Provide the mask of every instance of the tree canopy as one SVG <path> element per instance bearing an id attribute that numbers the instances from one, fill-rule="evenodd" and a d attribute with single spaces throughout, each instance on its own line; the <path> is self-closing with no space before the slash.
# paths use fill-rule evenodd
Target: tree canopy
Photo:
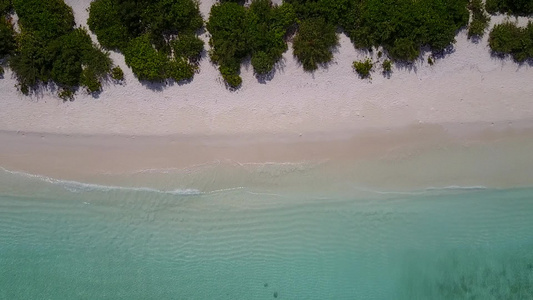
<path id="1" fill-rule="evenodd" d="M 192 78 L 196 69 L 196 63 L 203 49 L 203 42 L 196 36 L 196 32 L 203 27 L 203 21 L 198 4 L 195 0 L 96 0 L 91 3 L 88 24 L 89 28 L 95 33 L 101 45 L 107 49 L 121 51 L 125 56 L 126 62 L 139 79 L 153 81 L 163 81 L 169 78 L 176 80 L 186 80 Z"/>
<path id="2" fill-rule="evenodd" d="M 533 14 L 533 1 L 529 0 L 486 0 L 486 8 L 488 12 L 492 14 L 501 13 L 510 13 L 516 15 L 520 15 L 525 16 Z"/>
<path id="3" fill-rule="evenodd" d="M 19 83 L 20 90 L 26 94 L 40 83 L 55 82 L 62 90 L 71 90 L 80 85 L 85 86 L 89 92 L 95 92 L 101 90 L 101 81 L 110 71 L 112 64 L 108 54 L 93 44 L 90 37 L 85 29 L 75 27 L 72 9 L 61 0 L 13 0 L 13 7 L 18 16 L 21 32 L 16 38 L 16 48 L 10 60 L 10 66 L 13 70 Z"/>
<path id="4" fill-rule="evenodd" d="M 338 37 L 335 31 L 335 27 L 331 24 L 326 22 L 323 18 L 312 18 L 304 20 L 300 24 L 299 29 L 293 41 L 294 54 L 302 65 L 305 71 L 313 71 L 317 69 L 319 65 L 327 63 L 332 60 L 333 56 L 332 50 L 338 43 Z"/>
<path id="5" fill-rule="evenodd" d="M 210 43 L 212 50 L 210 54 L 212 61 L 218 64 L 220 72 L 227 83 L 232 87 L 238 87 L 242 81 L 239 75 L 240 64 L 247 57 L 251 57 L 251 63 L 256 74 L 264 74 L 270 72 L 276 63 L 287 49 L 287 44 L 284 38 L 289 28 L 295 21 L 295 16 L 291 5 L 286 3 L 280 6 L 273 5 L 270 0 L 252 0 L 248 9 L 235 2 L 224 2 L 214 5 L 211 9 L 209 20 L 206 26 L 211 35 Z"/>
<path id="6" fill-rule="evenodd" d="M 522 62 L 528 59 L 533 59 L 533 22 L 530 21 L 526 27 L 519 27 L 509 21 L 501 24 L 495 25 L 489 36 L 489 44 L 492 51 L 502 54 L 510 54 L 517 62 Z"/>

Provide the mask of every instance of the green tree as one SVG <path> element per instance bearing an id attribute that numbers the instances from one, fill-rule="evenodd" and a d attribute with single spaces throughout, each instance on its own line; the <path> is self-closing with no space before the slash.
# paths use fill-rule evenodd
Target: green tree
<path id="1" fill-rule="evenodd" d="M 13 0 L 13 6 L 19 18 L 19 23 L 24 30 L 30 31 L 36 36 L 44 40 L 52 40 L 70 32 L 75 24 L 72 9 L 61 0 Z"/>
<path id="2" fill-rule="evenodd" d="M 533 14 L 533 1 L 529 0 L 486 0 L 486 8 L 488 12 L 492 14 L 501 13 L 510 13 L 516 15 L 520 15 L 525 16 Z"/>
<path id="3" fill-rule="evenodd" d="M 158 51 L 153 47 L 148 34 L 146 34 L 132 40 L 124 51 L 125 59 L 127 65 L 132 68 L 132 70 L 140 80 L 158 81 L 162 81 L 167 78 L 165 72 L 166 65 L 169 63 L 169 59 L 165 54 Z"/>
<path id="4" fill-rule="evenodd" d="M 468 37 L 470 38 L 475 36 L 479 37 L 483 36 L 485 31 L 489 24 L 490 18 L 485 11 L 484 3 L 480 0 L 471 0 L 469 6 L 470 11 L 471 9 L 472 15 L 472 19 L 469 25 L 468 30 Z"/>
<path id="5" fill-rule="evenodd" d="M 130 35 L 127 30 L 126 26 L 124 26 L 119 17 L 119 13 L 117 11 L 118 3 L 114 0 L 96 0 L 90 3 L 90 13 L 87 22 L 90 30 L 95 33 L 100 44 L 107 49 L 114 50 L 118 50 L 124 48 L 127 44 L 130 38 Z"/>
<path id="6" fill-rule="evenodd" d="M 335 26 L 325 22 L 325 20 L 321 18 L 303 20 L 300 24 L 299 29 L 293 41 L 294 54 L 303 67 L 307 71 L 313 71 L 317 69 L 319 64 L 324 64 L 329 62 L 333 59 L 332 49 L 338 45 L 338 37 L 335 31 Z"/>
<path id="7" fill-rule="evenodd" d="M 223 77 L 230 86 L 235 87 L 240 85 L 242 81 L 239 75 L 240 64 L 249 52 L 246 35 L 246 12 L 245 8 L 236 3 L 230 2 L 218 3 L 211 8 L 210 16 L 206 26 L 211 35 L 210 42 L 211 50 L 210 54 L 211 60 L 219 65 L 219 69 Z"/>
<path id="8" fill-rule="evenodd" d="M 0 58 L 2 58 L 9 54 L 11 54 L 16 47 L 14 32 L 12 24 L 3 16 L 0 15 Z"/>
<path id="9" fill-rule="evenodd" d="M 204 42 L 195 35 L 189 34 L 182 34 L 175 40 L 170 43 L 174 52 L 178 54 L 178 56 L 182 56 L 187 58 L 190 60 L 196 60 L 200 55 L 204 49 Z"/>
<path id="10" fill-rule="evenodd" d="M 20 90 L 26 94 L 41 83 L 55 82 L 61 89 L 63 96 L 68 94 L 72 97 L 72 92 L 78 85 L 85 85 L 91 93 L 101 88 L 101 80 L 109 74 L 112 63 L 109 55 L 94 45 L 86 30 L 82 28 L 74 28 L 74 21 L 71 8 L 66 5 L 62 0 L 44 0 L 40 1 L 32 0 L 13 0 L 13 6 L 18 16 L 21 27 L 21 33 L 17 35 L 17 47 L 12 56 L 9 63 L 19 83 Z"/>
<path id="11" fill-rule="evenodd" d="M 128 65 L 139 79 L 153 81 L 162 81 L 168 78 L 179 80 L 188 79 L 194 75 L 194 68 L 187 60 L 196 61 L 203 50 L 203 43 L 196 35 L 197 31 L 202 28 L 203 24 L 198 2 L 194 0 L 96 0 L 91 3 L 88 22 L 89 27 L 97 36 L 100 42 L 105 48 L 122 51 Z"/>
<path id="12" fill-rule="evenodd" d="M 510 54 L 516 61 L 521 62 L 533 58 L 533 22 L 529 22 L 527 26 L 523 28 L 519 27 L 514 24 L 509 22 L 496 25 L 489 34 L 489 45 L 492 50 L 497 53 Z"/>

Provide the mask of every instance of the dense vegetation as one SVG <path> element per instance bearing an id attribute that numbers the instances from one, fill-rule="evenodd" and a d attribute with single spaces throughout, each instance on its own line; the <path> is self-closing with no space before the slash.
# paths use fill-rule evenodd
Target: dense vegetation
<path id="1" fill-rule="evenodd" d="M 19 24 L 22 31 L 17 36 L 16 48 L 10 60 L 10 66 L 16 75 L 20 89 L 25 95 L 42 83 L 54 82 L 61 88 L 60 94 L 69 97 L 73 94 L 72 90 L 81 85 L 86 87 L 89 92 L 95 92 L 101 90 L 101 80 L 108 75 L 112 65 L 108 55 L 93 44 L 87 32 L 81 28 L 74 28 L 74 18 L 71 8 L 61 0 L 13 0 L 13 7 L 19 18 Z"/>
<path id="2" fill-rule="evenodd" d="M 292 38 L 294 54 L 305 71 L 313 71 L 332 60 L 334 48 L 338 45 L 338 31 L 345 31 L 357 48 L 368 49 L 379 48 L 378 60 L 354 62 L 353 68 L 362 77 L 369 77 L 374 64 L 382 63 L 383 73 L 390 74 L 393 62 L 400 61 L 411 62 L 420 57 L 421 48 L 439 52 L 450 46 L 454 41 L 457 30 L 468 25 L 468 37 L 482 37 L 490 21 L 482 0 L 286 0 L 279 6 L 272 4 L 271 0 L 252 0 L 249 6 L 244 6 L 244 1 L 227 0 L 213 5 L 206 27 L 210 33 L 210 58 L 216 64 L 228 86 L 235 88 L 241 85 L 240 68 L 242 62 L 249 59 L 255 74 L 262 75 L 270 73 L 287 49 L 287 40 Z M 75 27 L 73 12 L 62 0 L 0 0 L 0 59 L 9 63 L 15 74 L 21 91 L 26 94 L 43 83 L 54 82 L 60 87 L 59 94 L 65 98 L 70 98 L 77 86 L 83 86 L 90 92 L 101 91 L 102 81 L 109 76 L 116 81 L 124 80 L 124 73 L 119 67 L 114 68 L 108 54 L 93 44 L 85 29 Z M 170 78 L 176 81 L 190 80 L 194 75 L 205 44 L 197 36 L 204 23 L 196 0 L 94 0 L 90 6 L 88 24 L 104 49 L 122 51 L 128 66 L 140 80 L 161 82 Z M 516 61 L 523 61 L 533 57 L 533 25 L 522 28 L 508 22 L 494 27 L 489 36 L 490 47 L 495 53 L 510 54 Z M 533 0 L 486 0 L 486 9 L 492 13 L 499 12 L 528 15 L 533 13 Z M 19 17 L 20 33 L 15 33 L 9 14 L 14 10 Z M 431 55 L 427 63 L 434 64 Z"/>
<path id="3" fill-rule="evenodd" d="M 468 32 L 468 38 L 476 37 L 480 38 L 484 35 L 485 31 L 489 24 L 490 18 L 485 11 L 485 8 L 482 0 L 471 0 L 469 6 L 470 11 L 471 9 L 472 15 L 472 19 L 469 25 Z"/>
<path id="4" fill-rule="evenodd" d="M 293 41 L 294 54 L 298 59 L 306 71 L 312 71 L 317 69 L 318 65 L 327 63 L 333 59 L 332 49 L 338 44 L 338 37 L 335 31 L 335 27 L 331 24 L 326 22 L 323 18 L 310 18 L 301 22 L 297 33 Z"/>
<path id="5" fill-rule="evenodd" d="M 15 33 L 13 29 L 10 18 L 8 18 L 8 14 L 12 9 L 10 0 L 0 0 L 0 76 L 3 76 L 5 71 L 3 66 L 5 57 L 11 54 L 16 48 Z"/>
<path id="6" fill-rule="evenodd" d="M 210 16 L 206 26 L 211 35 L 210 43 L 212 50 L 210 54 L 212 61 L 218 64 L 220 72 L 230 87 L 238 87 L 242 81 L 239 75 L 240 64 L 247 57 L 251 57 L 251 63 L 256 74 L 264 74 L 270 72 L 276 63 L 287 49 L 287 45 L 284 39 L 288 29 L 295 21 L 294 13 L 290 4 L 284 4 L 280 6 L 273 6 L 270 0 L 252 0 L 248 9 L 235 2 L 224 2 L 214 5 L 211 9 Z"/>
<path id="7" fill-rule="evenodd" d="M 421 0 L 417 1 L 405 0 L 367 0 L 353 10 L 355 16 L 353 24 L 344 24 L 345 29 L 354 42 L 356 46 L 365 48 L 373 46 L 382 46 L 394 60 L 412 61 L 420 55 L 420 48 L 427 45 L 434 51 L 441 51 L 453 43 L 456 31 L 467 24 L 469 16 L 466 0 Z"/>
<path id="8" fill-rule="evenodd" d="M 197 2 L 193 0 L 96 0 L 91 3 L 88 24 L 90 29 L 96 34 L 101 45 L 107 49 L 117 50 L 123 52 L 126 62 L 139 79 L 153 81 L 163 81 L 169 78 L 179 81 L 191 79 L 197 67 L 196 63 L 203 49 L 203 43 L 197 36 L 197 31 L 202 28 L 203 22 Z"/>
<path id="9" fill-rule="evenodd" d="M 533 59 L 533 22 L 529 22 L 527 26 L 522 28 L 515 25 L 515 24 L 508 22 L 496 25 L 490 33 L 489 38 L 489 44 L 492 51 L 501 54 L 510 54 L 517 62 L 522 62 L 528 59 Z"/>
<path id="10" fill-rule="evenodd" d="M 328 23 L 342 28 L 358 48 L 366 48 L 382 46 L 394 60 L 411 61 L 418 57 L 422 46 L 428 46 L 435 51 L 442 50 L 453 43 L 456 31 L 468 23 L 469 15 L 467 8 L 468 0 L 360 0 L 356 1 L 344 0 L 288 0 L 295 8 L 297 15 L 300 19 L 305 19 L 321 17 Z"/>
<path id="11" fill-rule="evenodd" d="M 486 0 L 486 8 L 488 12 L 492 14 L 501 13 L 508 13 L 516 15 L 522 15 L 524 16 L 533 14 L 533 0 Z"/>

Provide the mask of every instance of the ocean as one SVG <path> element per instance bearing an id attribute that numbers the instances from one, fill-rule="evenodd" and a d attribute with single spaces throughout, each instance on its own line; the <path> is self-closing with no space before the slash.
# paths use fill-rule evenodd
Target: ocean
<path id="1" fill-rule="evenodd" d="M 215 189 L 214 178 L 213 169 L 149 171 L 136 175 L 114 175 L 111 185 L 74 182 L 0 169 L 0 299 L 496 299 L 533 299 L 533 188 L 489 188 L 481 186 L 454 186 L 397 191 L 356 188 L 347 182 L 327 188 L 310 179 L 312 167 L 251 165 L 229 177 L 235 178 L 256 177 L 258 183 Z M 295 174 L 310 186 L 289 189 L 278 180 L 289 180 L 285 173 Z M 188 178 L 192 181 L 205 181 L 194 188 L 176 187 L 175 178 Z"/>

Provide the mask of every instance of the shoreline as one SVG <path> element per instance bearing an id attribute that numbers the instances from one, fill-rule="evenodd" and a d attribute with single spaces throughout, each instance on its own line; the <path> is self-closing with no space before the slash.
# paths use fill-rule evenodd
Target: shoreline
<path id="1" fill-rule="evenodd" d="M 420 124 L 402 128 L 353 132 L 349 137 L 345 131 L 338 135 L 235 135 L 230 137 L 216 136 L 170 136 L 66 135 L 56 134 L 0 132 L 0 166 L 6 171 L 38 175 L 57 181 L 69 181 L 106 186 L 143 187 L 164 190 L 188 190 L 211 191 L 244 187 L 266 191 L 270 189 L 293 190 L 304 189 L 334 192 L 353 190 L 352 186 L 379 191 L 410 191 L 430 188 L 461 187 L 473 187 L 500 188 L 533 186 L 533 162 L 529 159 L 533 149 L 533 126 L 528 122 L 511 125 L 503 124 L 491 126 L 485 123 L 450 126 Z"/>

